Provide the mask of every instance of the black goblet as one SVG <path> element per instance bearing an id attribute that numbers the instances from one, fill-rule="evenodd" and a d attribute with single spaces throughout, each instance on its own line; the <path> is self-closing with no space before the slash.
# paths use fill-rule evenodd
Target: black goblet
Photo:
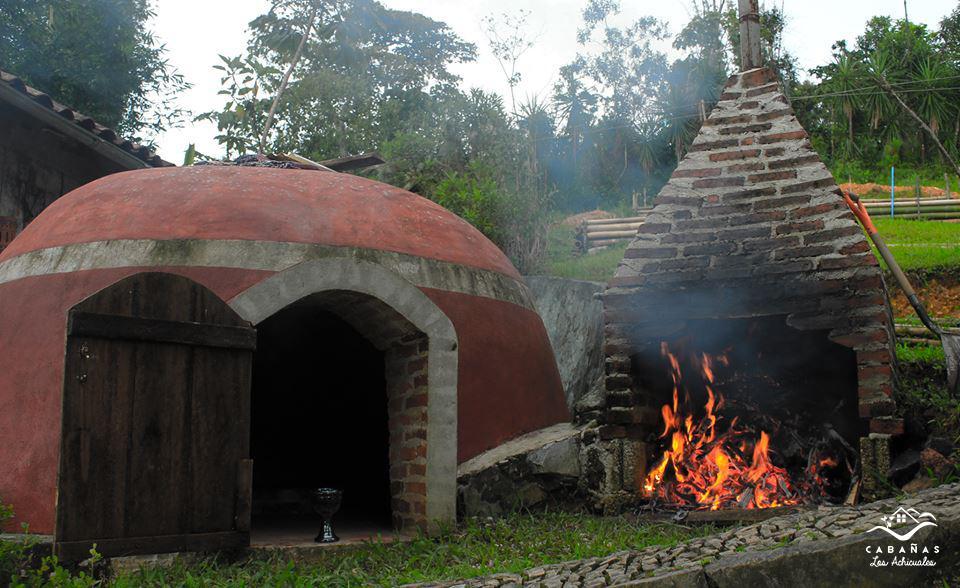
<path id="1" fill-rule="evenodd" d="M 342 498 L 342 490 L 331 488 L 319 488 L 313 491 L 313 507 L 315 512 L 322 517 L 323 523 L 322 528 L 316 537 L 314 542 L 323 543 L 330 543 L 339 541 L 339 539 L 333 531 L 331 524 L 331 518 L 340 509 Z"/>

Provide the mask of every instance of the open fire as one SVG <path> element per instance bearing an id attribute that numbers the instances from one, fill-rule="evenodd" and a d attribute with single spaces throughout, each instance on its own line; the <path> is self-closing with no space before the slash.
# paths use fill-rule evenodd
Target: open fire
<path id="1" fill-rule="evenodd" d="M 827 496 L 827 472 L 839 465 L 837 458 L 819 450 L 810 451 L 806 465 L 791 472 L 782 464 L 776 464 L 777 453 L 771 448 L 771 431 L 746 424 L 739 414 L 728 420 L 724 412 L 728 402 L 718 388 L 715 372 L 717 367 L 730 365 L 726 353 L 712 355 L 702 352 L 674 353 L 665 342 L 661 344 L 661 354 L 669 362 L 673 385 L 672 402 L 663 405 L 661 410 L 664 427 L 659 437 L 664 448 L 663 456 L 642 480 L 642 492 L 645 497 L 683 508 L 712 510 L 732 508 L 749 509 L 794 505 L 821 500 Z M 682 364 L 697 370 L 696 377 L 684 377 Z M 693 398 L 706 396 L 701 410 L 696 410 Z"/>

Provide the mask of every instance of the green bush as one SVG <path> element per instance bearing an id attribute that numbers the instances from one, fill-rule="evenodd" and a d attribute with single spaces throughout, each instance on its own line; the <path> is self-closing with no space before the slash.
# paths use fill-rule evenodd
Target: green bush
<path id="1" fill-rule="evenodd" d="M 537 190 L 512 190 L 505 187 L 490 168 L 474 162 L 466 172 L 450 172 L 440 182 L 430 196 L 437 203 L 469 222 L 505 252 L 521 273 L 530 273 L 540 266 L 546 246 L 547 207 L 536 198 Z"/>

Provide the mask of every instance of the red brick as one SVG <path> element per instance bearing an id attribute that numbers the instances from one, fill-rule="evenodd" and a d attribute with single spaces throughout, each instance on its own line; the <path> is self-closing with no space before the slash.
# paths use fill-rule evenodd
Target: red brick
<path id="1" fill-rule="evenodd" d="M 702 217 L 715 216 L 721 216 L 749 212 L 751 209 L 751 204 L 747 203 L 741 203 L 739 204 L 729 204 L 714 206 L 706 206 L 702 207 L 700 213 Z"/>
<path id="2" fill-rule="evenodd" d="M 851 225 L 851 226 L 825 230 L 805 236 L 805 243 L 813 243 L 836 240 L 842 238 L 854 236 L 862 232 L 858 225 Z"/>
<path id="3" fill-rule="evenodd" d="M 745 181 L 745 177 L 726 177 L 722 178 L 712 178 L 696 180 L 692 184 L 694 188 L 709 188 L 730 187 L 743 186 Z"/>
<path id="4" fill-rule="evenodd" d="M 756 174 L 748 176 L 748 182 L 761 182 L 783 180 L 796 178 L 797 174 L 796 170 L 784 170 L 786 171 L 769 172 L 760 174 Z"/>
<path id="5" fill-rule="evenodd" d="M 807 246 L 785 249 L 774 253 L 774 260 L 782 260 L 812 257 L 828 254 L 833 252 L 833 247 L 824 245 L 815 247 Z"/>
<path id="6" fill-rule="evenodd" d="M 823 229 L 824 223 L 822 220 L 813 220 L 811 221 L 794 222 L 781 225 L 777 227 L 776 232 L 778 234 L 784 234 L 800 232 L 805 232 Z"/>
<path id="7" fill-rule="evenodd" d="M 412 374 L 421 371 L 427 367 L 427 359 L 422 357 L 407 364 L 407 373 Z"/>
<path id="8" fill-rule="evenodd" d="M 733 100 L 740 98 L 743 94 L 739 92 L 726 91 L 721 94 L 719 98 L 720 101 Z"/>
<path id="9" fill-rule="evenodd" d="M 803 205 L 808 204 L 810 200 L 810 196 L 799 195 L 801 196 L 790 196 L 778 198 L 763 199 L 754 204 L 754 209 L 759 211 L 765 209 L 795 207 L 799 205 Z"/>
<path id="10" fill-rule="evenodd" d="M 759 105 L 759 101 L 746 101 L 738 104 L 737 108 L 741 110 L 756 109 Z"/>
<path id="11" fill-rule="evenodd" d="M 858 369 L 858 379 L 863 380 L 877 376 L 883 376 L 889 378 L 893 375 L 892 367 L 888 365 L 883 365 L 881 366 L 860 366 Z"/>
<path id="12" fill-rule="evenodd" d="M 781 193 L 786 194 L 798 192 L 811 189 L 830 187 L 835 185 L 835 180 L 831 177 L 815 180 L 785 186 L 781 188 Z"/>
<path id="13" fill-rule="evenodd" d="M 840 253 L 845 254 L 849 254 L 862 253 L 870 251 L 870 246 L 866 241 L 862 241 L 857 243 L 845 246 L 846 247 L 841 248 Z"/>
<path id="14" fill-rule="evenodd" d="M 777 133 L 766 135 L 759 137 L 759 142 L 762 144 L 766 144 L 784 141 L 802 139 L 807 138 L 807 133 L 801 129 L 801 130 Z"/>
<path id="15" fill-rule="evenodd" d="M 658 259 L 674 257 L 676 255 L 677 251 L 675 247 L 663 247 L 659 248 L 628 248 L 625 252 L 624 257 L 628 259 L 643 259 L 647 258 Z"/>
<path id="16" fill-rule="evenodd" d="M 753 133 L 753 134 L 771 130 L 772 128 L 772 123 L 756 123 L 758 124 L 741 125 L 737 126 L 723 127 L 719 128 L 719 134 L 724 135 Z"/>
<path id="17" fill-rule="evenodd" d="M 772 69 L 768 68 L 760 68 L 741 74 L 740 82 L 741 87 L 752 88 L 772 83 L 776 83 L 777 79 Z"/>
<path id="18" fill-rule="evenodd" d="M 736 160 L 757 157 L 761 154 L 759 149 L 748 149 L 746 150 L 740 150 L 712 153 L 709 156 L 710 160 L 715 162 L 720 161 Z"/>
<path id="19" fill-rule="evenodd" d="M 779 90 L 779 85 L 776 83 L 763 86 L 749 90 L 743 95 L 746 97 L 753 97 L 769 93 L 775 92 Z"/>
<path id="20" fill-rule="evenodd" d="M 837 258 L 825 258 L 820 260 L 819 265 L 819 269 L 827 270 L 834 269 L 843 269 L 853 267 L 876 265 L 878 260 L 871 254 L 862 254 Z"/>
<path id="21" fill-rule="evenodd" d="M 730 219 L 730 225 L 740 225 L 764 222 L 769 222 L 785 220 L 787 212 L 783 211 L 772 210 L 770 211 L 757 212 Z"/>
<path id="22" fill-rule="evenodd" d="M 769 169 L 778 169 L 788 167 L 799 167 L 809 163 L 819 163 L 821 160 L 817 154 L 810 155 L 774 161 L 769 162 Z"/>
<path id="23" fill-rule="evenodd" d="M 721 116 L 711 117 L 704 121 L 703 126 L 714 126 L 730 124 L 740 124 L 752 122 L 754 117 L 751 115 L 733 115 L 731 116 Z"/>
<path id="24" fill-rule="evenodd" d="M 732 147 L 738 145 L 737 139 L 722 139 L 724 140 L 706 141 L 698 143 L 696 141 L 688 148 L 688 152 L 706 151 L 723 148 Z"/>
<path id="25" fill-rule="evenodd" d="M 902 418 L 878 417 L 870 420 L 870 425 L 869 429 L 871 433 L 890 434 L 888 435 L 898 436 L 904 434 L 904 422 Z"/>
<path id="26" fill-rule="evenodd" d="M 751 163 L 746 163 L 729 166 L 725 168 L 725 171 L 729 173 L 743 172 L 746 171 L 759 171 L 765 169 L 765 164 L 761 162 L 755 162 Z"/>
<path id="27" fill-rule="evenodd" d="M 734 243 L 728 242 L 713 243 L 698 245 L 691 245 L 683 248 L 683 254 L 686 256 L 713 255 L 726 255 L 732 253 L 736 247 Z"/>
<path id="28" fill-rule="evenodd" d="M 422 476 L 426 475 L 426 464 L 421 464 L 413 463 L 408 465 L 408 471 L 411 476 Z"/>
<path id="29" fill-rule="evenodd" d="M 799 236 L 791 236 L 787 237 L 781 237 L 773 239 L 767 239 L 743 242 L 743 251 L 747 253 L 755 252 L 768 251 L 776 249 L 781 249 L 794 246 L 799 245 L 800 241 Z"/>
<path id="30" fill-rule="evenodd" d="M 428 402 L 428 397 L 427 393 L 420 393 L 409 397 L 406 399 L 405 406 L 408 409 L 414 407 L 427 406 Z"/>
<path id="31" fill-rule="evenodd" d="M 835 209 L 833 204 L 825 203 L 823 204 L 799 208 L 793 210 L 791 216 L 793 218 L 801 218 L 809 216 L 813 216 L 825 213 Z"/>
<path id="32" fill-rule="evenodd" d="M 769 148 L 764 150 L 764 157 L 776 157 L 782 155 L 785 151 L 785 149 L 781 147 L 775 148 Z"/>
<path id="33" fill-rule="evenodd" d="M 672 177 L 677 178 L 695 177 L 699 178 L 704 177 L 710 177 L 719 176 L 722 170 L 719 168 L 684 169 L 678 168 L 673 172 Z"/>
<path id="34" fill-rule="evenodd" d="M 740 145 L 742 146 L 746 146 L 753 145 L 755 142 L 755 137 L 751 136 L 750 137 L 746 137 L 742 139 L 741 138 Z"/>
<path id="35" fill-rule="evenodd" d="M 881 350 L 877 351 L 857 352 L 857 361 L 861 363 L 872 362 L 878 362 L 889 363 L 891 360 L 891 353 L 887 350 Z"/>
<path id="36" fill-rule="evenodd" d="M 414 494 L 424 496 L 426 493 L 426 487 L 425 483 L 421 482 L 406 482 L 404 485 L 405 494 L 406 493 Z"/>
<path id="37" fill-rule="evenodd" d="M 792 116 L 793 112 L 791 108 L 786 108 L 757 115 L 756 120 L 762 122 L 768 121 L 783 117 Z"/>
<path id="38" fill-rule="evenodd" d="M 723 197 L 724 201 L 743 198 L 750 198 L 774 195 L 776 192 L 776 187 L 755 188 L 731 192 L 724 194 Z"/>

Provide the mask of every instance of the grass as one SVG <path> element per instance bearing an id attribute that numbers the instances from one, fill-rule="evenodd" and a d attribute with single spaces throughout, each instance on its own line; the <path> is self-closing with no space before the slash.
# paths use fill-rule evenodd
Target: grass
<path id="1" fill-rule="evenodd" d="M 462 579 L 500 572 L 518 572 L 541 565 L 610 554 L 619 551 L 657 545 L 668 547 L 691 538 L 707 535 L 717 530 L 711 526 L 691 528 L 666 524 L 635 524 L 621 517 L 606 517 L 558 512 L 514 514 L 498 520 L 468 520 L 460 530 L 447 532 L 436 538 L 419 537 L 406 543 L 373 543 L 325 551 L 318 561 L 298 566 L 278 554 L 233 563 L 211 559 L 190 563 L 178 563 L 167 569 L 155 568 L 113 578 L 107 585 L 117 587 L 140 586 L 343 586 L 389 586 L 406 583 Z M 71 584 L 84 587 L 92 584 Z"/>
<path id="2" fill-rule="evenodd" d="M 873 219 L 880 235 L 888 245 L 898 264 L 906 271 L 914 271 L 927 272 L 960 266 L 960 223 L 949 223 L 937 221 L 914 220 L 877 217 Z"/>
<path id="3" fill-rule="evenodd" d="M 908 419 L 921 424 L 932 435 L 946 438 L 955 443 L 960 442 L 960 398 L 954 396 L 947 390 L 945 361 L 942 348 L 935 346 L 898 344 L 897 349 L 901 378 L 896 395 L 898 411 Z"/>
<path id="4" fill-rule="evenodd" d="M 581 255 L 574 252 L 573 247 L 575 232 L 573 227 L 556 224 L 549 229 L 547 253 L 545 265 L 545 273 L 552 276 L 591 281 L 605 282 L 612 278 L 627 246 L 627 242 L 596 253 Z"/>

